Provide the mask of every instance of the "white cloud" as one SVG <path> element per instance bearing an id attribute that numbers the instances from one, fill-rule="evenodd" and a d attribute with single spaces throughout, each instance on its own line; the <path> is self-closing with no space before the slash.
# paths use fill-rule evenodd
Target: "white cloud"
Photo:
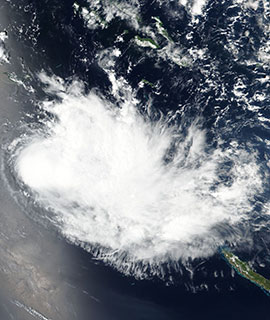
<path id="1" fill-rule="evenodd" d="M 9 61 L 7 51 L 6 51 L 4 42 L 8 37 L 6 33 L 7 32 L 0 32 L 0 63 L 3 62 L 7 62 Z"/>
<path id="2" fill-rule="evenodd" d="M 43 74 L 40 78 L 49 86 L 48 90 L 57 94 L 63 100 L 44 103 L 43 107 L 56 116 L 53 121 L 48 119 L 43 134 L 36 131 L 27 136 L 26 142 L 16 152 L 15 168 L 19 178 L 32 189 L 36 201 L 53 213 L 55 223 L 66 237 L 92 251 L 98 257 L 126 273 L 131 273 L 139 277 L 145 273 L 137 266 L 142 262 L 159 268 L 164 261 L 209 256 L 228 238 L 218 232 L 218 225 L 228 224 L 232 227 L 239 222 L 252 207 L 249 202 L 260 187 L 261 182 L 255 155 L 249 154 L 235 144 L 225 149 L 218 148 L 209 153 L 205 151 L 206 147 L 205 132 L 195 124 L 191 125 L 185 137 L 180 127 L 168 127 L 165 121 L 153 122 L 144 118 L 136 110 L 136 100 L 126 98 L 119 109 L 93 93 L 86 96 L 81 93 L 81 85 L 76 81 L 68 89 L 61 79 L 50 78 Z M 174 145 L 173 156 L 165 161 L 168 151 Z M 223 165 L 226 161 L 233 163 L 230 169 L 225 169 Z M 230 176 L 231 182 L 226 184 L 221 176 Z M 121 90 L 119 85 L 114 91 Z M 121 262 L 125 256 L 125 265 Z"/>
<path id="3" fill-rule="evenodd" d="M 208 0 L 195 0 L 193 3 L 192 8 L 191 10 L 193 15 L 201 15 L 204 7 L 206 5 L 207 1 Z"/>

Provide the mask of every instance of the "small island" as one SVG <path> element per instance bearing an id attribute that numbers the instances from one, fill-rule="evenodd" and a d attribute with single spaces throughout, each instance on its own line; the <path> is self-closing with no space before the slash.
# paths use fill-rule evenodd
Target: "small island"
<path id="1" fill-rule="evenodd" d="M 270 280 L 269 280 L 265 278 L 261 275 L 252 270 L 248 263 L 241 260 L 235 255 L 226 249 L 221 249 L 221 253 L 226 262 L 235 269 L 237 273 L 243 277 L 249 280 L 253 283 L 260 287 L 265 293 L 269 295 L 270 293 Z"/>
<path id="2" fill-rule="evenodd" d="M 156 22 L 156 27 L 160 35 L 161 35 L 165 38 L 170 42 L 173 42 L 172 38 L 170 37 L 161 20 L 157 17 L 152 17 Z"/>
<path id="3" fill-rule="evenodd" d="M 149 38 L 143 38 L 137 35 L 135 38 L 135 40 L 136 44 L 142 47 L 149 47 L 153 49 L 158 49 L 159 47 L 159 46 L 153 39 Z"/>

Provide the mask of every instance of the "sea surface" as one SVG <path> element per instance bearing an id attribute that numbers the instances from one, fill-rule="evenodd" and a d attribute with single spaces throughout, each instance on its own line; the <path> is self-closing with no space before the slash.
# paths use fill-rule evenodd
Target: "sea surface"
<path id="1" fill-rule="evenodd" d="M 45 0 L 41 1 L 3 0 L 0 4 L 0 124 L 1 128 L 0 239 L 0 319 L 80 319 L 110 320 L 117 319 L 250 319 L 267 316 L 269 297 L 229 267 L 219 253 L 222 246 L 226 246 L 265 277 L 270 277 L 269 234 L 269 183 L 270 111 L 269 107 L 270 59 L 270 6 L 267 1 L 134 1 Z"/>

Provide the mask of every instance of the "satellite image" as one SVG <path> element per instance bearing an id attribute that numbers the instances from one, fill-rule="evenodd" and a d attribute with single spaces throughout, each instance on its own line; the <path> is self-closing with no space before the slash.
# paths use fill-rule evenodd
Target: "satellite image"
<path id="1" fill-rule="evenodd" d="M 0 260 L 0 320 L 239 320 L 268 319 L 270 296 L 270 1 L 264 0 L 0 0 Z"/>

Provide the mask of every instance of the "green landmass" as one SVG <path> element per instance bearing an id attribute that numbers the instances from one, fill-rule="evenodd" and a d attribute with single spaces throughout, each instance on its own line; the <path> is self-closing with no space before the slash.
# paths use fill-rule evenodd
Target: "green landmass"
<path id="1" fill-rule="evenodd" d="M 168 40 L 168 41 L 173 42 L 172 38 L 170 37 L 161 20 L 157 17 L 152 17 L 156 22 L 156 26 L 158 31 L 162 36 Z"/>
<path id="2" fill-rule="evenodd" d="M 270 280 L 269 280 L 265 278 L 261 275 L 257 273 L 250 267 L 248 263 L 241 260 L 235 255 L 229 251 L 225 249 L 222 249 L 221 253 L 225 259 L 237 272 L 239 274 L 243 277 L 249 280 L 255 284 L 268 293 L 270 293 Z"/>
<path id="3" fill-rule="evenodd" d="M 145 79 L 140 80 L 145 84 L 146 84 L 152 87 L 153 88 L 156 86 L 151 82 Z"/>
<path id="4" fill-rule="evenodd" d="M 137 15 L 136 18 L 137 22 L 142 23 L 143 22 L 141 17 Z"/>
<path id="5" fill-rule="evenodd" d="M 137 35 L 135 38 L 136 43 L 140 46 L 145 47 L 150 47 L 155 49 L 159 48 L 159 46 L 153 39 L 149 38 L 142 38 Z"/>

